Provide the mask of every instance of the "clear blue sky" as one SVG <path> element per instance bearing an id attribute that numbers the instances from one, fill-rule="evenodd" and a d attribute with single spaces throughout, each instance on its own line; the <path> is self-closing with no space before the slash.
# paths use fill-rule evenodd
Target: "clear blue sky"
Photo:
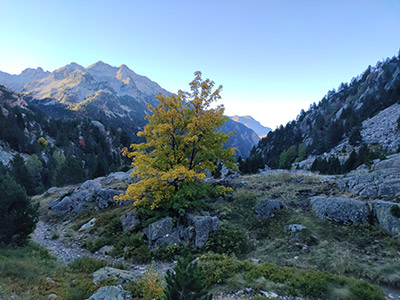
<path id="1" fill-rule="evenodd" d="M 264 125 L 274 128 L 295 118 L 302 108 L 307 109 L 312 102 L 317 102 L 331 89 L 359 74 L 370 64 L 397 54 L 400 47 L 400 0 L 353 1 L 329 0 L 301 1 L 269 0 L 168 0 L 128 1 L 58 0 L 44 1 L 0 0 L 0 70 L 16 74 L 26 68 L 39 66 L 51 71 L 73 61 L 85 66 L 100 60 L 115 66 L 125 64 L 139 74 L 147 76 L 171 92 L 187 88 L 195 70 L 201 70 L 204 76 L 224 86 L 221 101 L 225 106 L 227 114 L 252 115 Z"/>

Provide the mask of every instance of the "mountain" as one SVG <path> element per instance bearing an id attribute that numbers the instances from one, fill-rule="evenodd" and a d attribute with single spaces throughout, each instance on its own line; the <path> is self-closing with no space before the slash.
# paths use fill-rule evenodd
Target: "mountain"
<path id="1" fill-rule="evenodd" d="M 12 90 L 17 91 L 22 91 L 23 88 L 29 81 L 34 80 L 39 80 L 44 78 L 50 75 L 50 72 L 46 71 L 46 72 L 41 68 L 39 67 L 35 69 L 31 68 L 26 69 L 23 71 L 18 75 L 13 75 L 3 72 L 0 71 L 0 84 L 6 86 Z"/>
<path id="2" fill-rule="evenodd" d="M 260 138 L 265 137 L 272 129 L 268 127 L 263 126 L 263 125 L 252 117 L 248 115 L 244 116 L 240 116 L 236 115 L 230 117 L 233 121 L 238 122 L 243 124 L 254 131 Z"/>
<path id="3" fill-rule="evenodd" d="M 258 135 L 251 129 L 240 123 L 230 119 L 220 128 L 222 132 L 227 133 L 234 131 L 236 133 L 229 138 L 225 146 L 228 147 L 232 147 L 236 149 L 235 154 L 236 157 L 247 158 L 249 155 L 253 147 L 257 144 L 260 139 Z"/>
<path id="4" fill-rule="evenodd" d="M 269 133 L 267 137 L 261 140 L 244 165 L 244 169 L 254 171 L 258 168 L 263 168 L 265 164 L 272 168 L 291 168 L 293 163 L 299 163 L 295 166 L 311 168 L 316 156 L 320 158 L 321 166 L 315 169 L 324 172 L 333 172 L 333 168 L 340 172 L 344 172 L 355 168 L 362 163 L 366 163 L 373 158 L 398 151 L 400 142 L 399 118 L 400 110 L 400 56 L 387 59 L 378 63 L 373 67 L 369 66 L 362 74 L 352 79 L 350 83 L 342 83 L 337 90 L 329 91 L 318 104 L 313 103 L 308 111 L 302 110 L 296 120 L 290 122 Z M 353 164 L 349 162 L 344 166 L 348 160 L 357 162 Z M 301 164 L 308 156 L 310 159 Z M 324 167 L 330 163 L 331 167 Z"/>
<path id="5" fill-rule="evenodd" d="M 86 68 L 76 63 L 71 63 L 50 73 L 39 68 L 35 70 L 27 69 L 19 75 L 12 75 L 5 73 L 1 73 L 0 82 L 9 88 L 24 93 L 30 101 L 31 105 L 37 110 L 54 117 L 71 119 L 78 118 L 86 118 L 98 121 L 105 125 L 109 125 L 115 128 L 120 132 L 127 131 L 132 141 L 137 140 L 136 133 L 146 125 L 145 117 L 148 111 L 146 104 L 157 105 L 156 95 L 160 93 L 164 95 L 172 94 L 161 87 L 155 82 L 146 77 L 137 74 L 125 65 L 114 67 L 100 61 Z M 246 127 L 228 123 L 221 129 L 228 134 L 235 127 L 236 136 L 230 138 L 226 146 L 237 148 L 236 155 L 244 158 L 248 156 L 252 148 L 258 141 L 257 135 Z"/>

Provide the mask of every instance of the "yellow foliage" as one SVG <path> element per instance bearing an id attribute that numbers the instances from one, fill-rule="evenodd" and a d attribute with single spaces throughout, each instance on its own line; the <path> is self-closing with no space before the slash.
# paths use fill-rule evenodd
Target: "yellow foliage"
<path id="1" fill-rule="evenodd" d="M 216 167 L 217 160 L 223 163 L 229 168 L 237 169 L 233 158 L 234 148 L 225 149 L 221 148 L 230 136 L 216 130 L 226 122 L 227 118 L 223 116 L 224 109 L 222 105 L 211 108 L 211 104 L 221 98 L 219 94 L 222 89 L 221 85 L 213 91 L 214 82 L 207 79 L 203 81 L 200 72 L 195 72 L 195 79 L 190 83 L 191 93 L 180 91 L 175 95 L 165 96 L 160 94 L 156 97 L 159 102 L 158 106 L 147 105 L 152 114 L 146 116 L 148 123 L 138 135 L 146 139 L 145 143 L 131 145 L 130 149 L 126 148 L 122 149 L 122 154 L 132 159 L 134 170 L 131 174 L 132 177 L 136 176 L 141 179 L 127 188 L 125 195 L 116 196 L 114 200 L 134 200 L 134 205 L 148 207 L 152 209 L 158 208 L 162 202 L 168 201 L 184 182 L 196 181 L 205 179 L 205 170 L 213 171 Z"/>
<path id="2" fill-rule="evenodd" d="M 38 137 L 38 141 L 41 145 L 45 146 L 48 146 L 49 143 L 48 142 L 44 137 L 40 137 L 39 139 Z"/>

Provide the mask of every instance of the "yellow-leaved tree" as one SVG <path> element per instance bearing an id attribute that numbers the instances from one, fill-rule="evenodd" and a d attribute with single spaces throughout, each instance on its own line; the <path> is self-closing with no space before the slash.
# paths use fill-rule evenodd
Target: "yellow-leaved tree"
<path id="1" fill-rule="evenodd" d="M 226 122 L 227 118 L 223 116 L 224 108 L 221 104 L 212 109 L 211 104 L 220 98 L 221 85 L 214 90 L 214 82 L 208 79 L 202 81 L 201 72 L 196 72 L 194 80 L 190 84 L 191 92 L 178 91 L 177 95 L 164 96 L 160 94 L 156 97 L 159 102 L 158 106 L 147 105 L 151 113 L 147 115 L 148 123 L 137 135 L 145 138 L 146 142 L 138 144 L 132 144 L 129 149 L 123 148 L 123 154 L 133 159 L 133 171 L 130 176 L 136 176 L 140 179 L 137 183 L 130 184 L 125 193 L 115 197 L 115 200 L 133 200 L 136 207 L 154 210 L 175 211 L 182 215 L 185 209 L 193 206 L 193 201 L 198 200 L 205 188 L 199 185 L 205 177 L 205 172 L 215 170 L 217 162 L 221 162 L 229 168 L 236 169 L 233 156 L 234 148 L 223 149 L 223 145 L 230 136 L 217 129 Z"/>

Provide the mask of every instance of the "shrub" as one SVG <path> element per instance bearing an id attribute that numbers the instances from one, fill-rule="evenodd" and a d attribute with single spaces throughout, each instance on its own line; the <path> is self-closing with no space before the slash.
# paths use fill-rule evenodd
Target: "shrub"
<path id="1" fill-rule="evenodd" d="M 88 257 L 79 257 L 69 264 L 69 267 L 74 270 L 81 273 L 90 274 L 103 267 L 107 266 L 107 262 L 103 260 L 100 260 Z"/>
<path id="2" fill-rule="evenodd" d="M 161 274 L 154 270 L 153 264 L 149 269 L 147 269 L 143 277 L 139 281 L 135 282 L 130 282 L 124 286 L 124 289 L 132 293 L 133 299 L 152 300 L 157 300 L 162 299 L 163 295 L 164 295 L 162 283 L 162 278 Z"/>
<path id="3" fill-rule="evenodd" d="M 353 296 L 353 299 L 375 300 L 381 300 L 385 299 L 383 293 L 379 287 L 371 284 L 367 282 L 360 280 L 358 280 L 353 282 L 350 286 L 350 290 Z"/>
<path id="4" fill-rule="evenodd" d="M 218 284 L 223 283 L 230 277 L 234 274 L 238 272 L 240 264 L 234 255 L 218 254 L 208 253 L 200 256 L 199 264 L 206 287 L 209 287 L 213 284 Z"/>
<path id="5" fill-rule="evenodd" d="M 229 254 L 233 253 L 237 255 L 245 252 L 248 248 L 248 239 L 245 233 L 239 228 L 235 228 L 227 222 L 223 222 L 220 227 L 219 230 L 212 234 L 207 242 L 204 246 L 206 250 L 211 251 L 218 253 L 225 253 Z"/>
<path id="6" fill-rule="evenodd" d="M 0 208 L 1 206 L 0 215 L 0 243 L 10 244 L 12 243 L 20 246 L 25 244 L 28 236 L 34 229 L 38 220 L 38 205 L 33 205 L 31 201 L 27 196 L 24 188 L 19 185 L 9 176 L 6 176 L 0 179 Z"/>
<path id="7" fill-rule="evenodd" d="M 192 261 L 192 257 L 186 257 L 179 259 L 174 269 L 174 273 L 168 270 L 165 278 L 166 283 L 164 300 L 211 300 L 212 296 L 207 294 L 204 284 L 202 274 L 198 266 L 196 261 Z"/>
<path id="8" fill-rule="evenodd" d="M 155 259 L 163 261 L 170 261 L 175 259 L 179 256 L 180 257 L 184 257 L 195 254 L 196 252 L 196 248 L 192 245 L 188 243 L 175 245 L 171 243 L 165 248 L 155 248 L 157 249 L 152 251 L 152 255 Z"/>

